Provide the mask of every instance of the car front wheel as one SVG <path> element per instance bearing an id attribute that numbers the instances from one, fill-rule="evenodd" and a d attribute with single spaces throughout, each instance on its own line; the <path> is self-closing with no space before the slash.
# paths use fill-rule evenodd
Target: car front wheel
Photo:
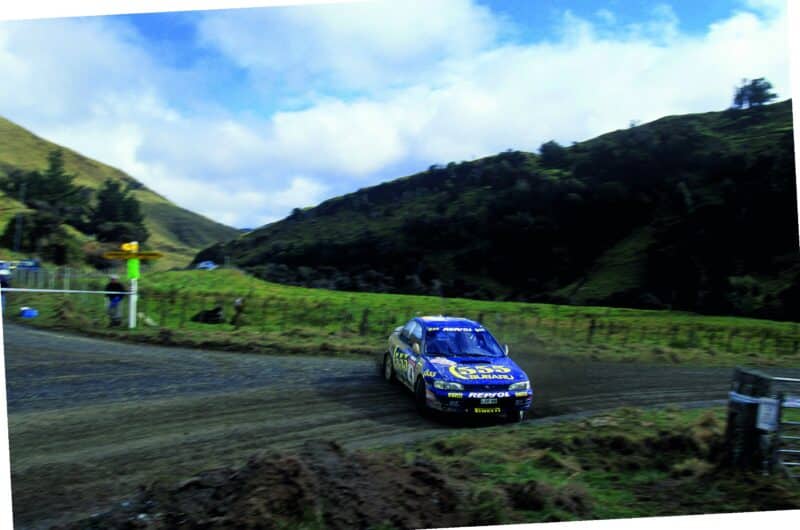
<path id="1" fill-rule="evenodd" d="M 424 381 L 422 378 L 418 378 L 415 387 L 415 403 L 417 411 L 423 416 L 427 416 L 430 410 L 427 405 L 426 393 L 426 389 Z"/>
<path id="2" fill-rule="evenodd" d="M 393 365 L 391 360 L 391 356 L 389 354 L 385 354 L 384 358 L 383 367 L 383 373 L 384 379 L 388 382 L 393 382 L 396 380 Z"/>
<path id="3" fill-rule="evenodd" d="M 527 417 L 527 411 L 516 411 L 508 413 L 508 418 L 509 422 L 514 423 L 522 423 Z"/>

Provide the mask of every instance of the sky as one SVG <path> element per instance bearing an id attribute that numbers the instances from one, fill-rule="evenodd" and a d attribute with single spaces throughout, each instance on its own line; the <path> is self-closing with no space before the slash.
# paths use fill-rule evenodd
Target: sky
<path id="1" fill-rule="evenodd" d="M 566 145 L 666 115 L 722 110 L 731 105 L 734 88 L 744 78 L 767 77 L 781 100 L 791 96 L 786 2 L 769 0 L 676 0 L 664 2 L 567 0 L 395 0 L 326 5 L 217 10 L 0 22 L 0 114 L 45 138 L 119 168 L 181 206 L 235 227 L 255 227 L 283 218 L 294 208 L 313 206 L 326 199 L 452 161 L 470 160 L 509 149 L 534 151 L 551 139 Z"/>

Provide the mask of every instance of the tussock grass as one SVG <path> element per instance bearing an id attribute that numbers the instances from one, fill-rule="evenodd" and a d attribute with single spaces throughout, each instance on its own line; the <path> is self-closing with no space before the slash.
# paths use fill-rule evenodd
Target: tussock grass
<path id="1" fill-rule="evenodd" d="M 723 408 L 684 410 L 672 407 L 658 410 L 626 408 L 586 419 L 546 425 L 531 422 L 513 427 L 500 426 L 446 436 L 402 448 L 406 454 L 412 453 L 467 483 L 474 502 L 475 520 L 481 524 L 560 521 L 800 508 L 800 491 L 781 476 L 764 477 L 759 473 L 748 474 L 727 469 L 723 463 L 723 438 L 726 412 Z M 392 455 L 401 449 L 389 448 L 380 450 Z"/>

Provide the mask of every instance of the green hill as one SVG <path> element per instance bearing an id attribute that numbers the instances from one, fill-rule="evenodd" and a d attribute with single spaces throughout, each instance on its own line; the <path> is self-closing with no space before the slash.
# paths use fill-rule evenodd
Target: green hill
<path id="1" fill-rule="evenodd" d="M 791 99 L 774 105 L 668 117 L 565 147 L 552 142 L 542 145 L 538 154 L 512 151 L 469 162 L 452 163 L 326 201 L 314 208 L 294 211 L 288 218 L 260 228 L 227 243 L 215 245 L 198 254 L 195 260 L 228 258 L 263 279 L 305 286 L 478 298 L 666 308 L 800 320 L 800 286 Z"/>
<path id="2" fill-rule="evenodd" d="M 177 206 L 146 187 L 124 172 L 43 139 L 8 120 L 0 117 L 0 175 L 16 170 L 38 170 L 46 167 L 48 154 L 55 149 L 62 149 L 66 171 L 76 175 L 75 183 L 97 190 L 107 178 L 129 183 L 135 190 L 132 194 L 140 201 L 145 218 L 145 224 L 150 234 L 146 247 L 163 251 L 167 256 L 158 262 L 158 268 L 187 265 L 198 250 L 213 243 L 235 237 L 239 231 Z M 0 194 L 0 234 L 4 230 L 9 220 L 24 207 L 13 198 Z"/>

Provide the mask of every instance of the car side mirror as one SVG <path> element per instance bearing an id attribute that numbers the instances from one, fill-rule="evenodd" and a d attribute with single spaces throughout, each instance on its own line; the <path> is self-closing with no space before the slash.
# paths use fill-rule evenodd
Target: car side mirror
<path id="1" fill-rule="evenodd" d="M 419 355 L 421 350 L 420 349 L 420 344 L 416 342 L 412 344 L 412 351 L 417 355 Z"/>
<path id="2" fill-rule="evenodd" d="M 509 345 L 507 344 L 505 344 L 503 348 L 506 356 L 509 356 Z"/>

